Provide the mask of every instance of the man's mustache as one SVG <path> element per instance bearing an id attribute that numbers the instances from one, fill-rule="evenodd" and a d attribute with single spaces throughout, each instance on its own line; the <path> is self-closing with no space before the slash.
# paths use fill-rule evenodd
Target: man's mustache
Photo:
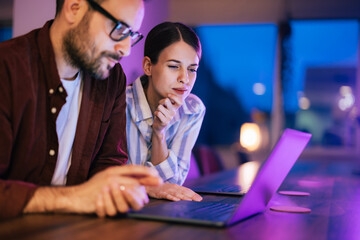
<path id="1" fill-rule="evenodd" d="M 104 57 L 106 57 L 111 58 L 118 62 L 122 59 L 122 55 L 120 54 L 105 52 L 101 55 Z"/>

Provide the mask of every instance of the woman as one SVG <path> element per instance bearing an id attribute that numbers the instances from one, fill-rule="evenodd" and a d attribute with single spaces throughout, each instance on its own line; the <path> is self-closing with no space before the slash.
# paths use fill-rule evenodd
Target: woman
<path id="1" fill-rule="evenodd" d="M 201 197 L 189 189 L 181 186 L 186 178 L 190 165 L 191 151 L 198 136 L 205 112 L 205 107 L 199 98 L 190 93 L 196 80 L 196 73 L 201 56 L 201 44 L 193 30 L 181 23 L 164 22 L 158 25 L 151 30 L 146 38 L 143 63 L 144 75 L 136 80 L 133 84 L 127 87 L 126 95 L 127 101 L 127 128 L 129 163 L 149 166 L 157 169 L 165 184 L 158 188 L 147 188 L 148 194 L 153 197 L 174 200 L 201 200 Z"/>

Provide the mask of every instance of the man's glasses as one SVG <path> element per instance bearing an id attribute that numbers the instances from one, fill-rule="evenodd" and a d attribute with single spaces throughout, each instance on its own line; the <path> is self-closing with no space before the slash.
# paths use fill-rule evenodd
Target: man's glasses
<path id="1" fill-rule="evenodd" d="M 121 41 L 125 39 L 130 36 L 131 40 L 131 46 L 133 46 L 139 42 L 143 37 L 142 33 L 132 31 L 130 26 L 127 24 L 123 22 L 118 20 L 114 17 L 97 3 L 92 0 L 87 0 L 91 7 L 102 14 L 106 17 L 112 20 L 115 24 L 114 28 L 112 30 L 109 35 L 112 40 L 117 41 Z"/>

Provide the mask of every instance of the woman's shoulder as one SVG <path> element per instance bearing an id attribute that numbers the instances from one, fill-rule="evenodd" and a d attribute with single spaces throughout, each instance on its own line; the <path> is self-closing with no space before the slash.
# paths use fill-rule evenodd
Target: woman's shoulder
<path id="1" fill-rule="evenodd" d="M 206 108 L 201 99 L 194 94 L 190 93 L 186 99 L 185 100 L 183 106 L 185 114 L 186 113 L 191 114 L 200 113 L 204 112 Z"/>
<path id="2" fill-rule="evenodd" d="M 137 81 L 139 81 L 139 78 L 134 81 L 128 84 L 126 88 L 126 100 L 127 102 L 134 101 L 134 95 L 136 95 L 136 92 L 139 91 L 137 86 Z"/>
<path id="3" fill-rule="evenodd" d="M 133 89 L 134 87 L 132 82 L 131 84 L 127 85 L 126 88 L 126 95 L 130 95 L 129 96 L 133 95 Z"/>

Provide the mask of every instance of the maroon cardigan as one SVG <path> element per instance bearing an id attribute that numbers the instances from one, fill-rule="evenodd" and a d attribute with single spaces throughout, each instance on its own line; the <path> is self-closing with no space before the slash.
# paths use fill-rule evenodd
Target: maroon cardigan
<path id="1" fill-rule="evenodd" d="M 57 70 L 54 53 L 49 35 L 49 31 L 52 21 L 48 21 L 42 29 L 37 29 L 23 36 L 9 40 L 0 44 L 0 219 L 20 215 L 29 200 L 38 186 L 50 185 L 56 164 L 57 158 L 58 142 L 56 130 L 56 119 L 61 108 L 64 104 L 67 94 L 61 89 L 62 85 Z M 95 80 L 85 73 L 82 99 L 77 128 L 73 146 L 72 160 L 67 179 L 67 185 L 72 185 L 84 182 L 94 174 L 109 166 L 126 164 L 127 158 L 125 98 L 126 79 L 121 67 L 118 63 L 111 71 L 110 77 L 104 80 Z M 51 108 L 56 108 L 56 113 L 52 113 Z"/>

